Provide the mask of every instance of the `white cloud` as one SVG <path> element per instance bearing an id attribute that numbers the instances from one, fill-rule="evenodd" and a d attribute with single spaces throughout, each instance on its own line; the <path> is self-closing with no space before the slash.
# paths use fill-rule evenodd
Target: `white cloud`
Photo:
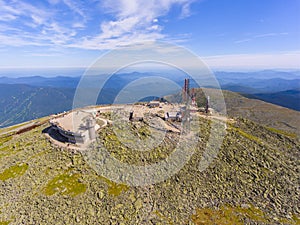
<path id="1" fill-rule="evenodd" d="M 107 10 L 115 15 L 117 20 L 119 20 L 130 17 L 138 17 L 141 22 L 147 23 L 158 22 L 158 17 L 165 15 L 168 13 L 172 6 L 177 5 L 181 6 L 183 15 L 188 12 L 190 4 L 196 0 L 150 0 L 146 1 L 142 0 L 130 0 L 132 1 L 124 0 L 103 0 L 103 7 Z"/>
<path id="2" fill-rule="evenodd" d="M 191 2 L 188 2 L 183 5 L 180 17 L 183 18 L 191 16 L 191 12 L 190 8 Z"/>
<path id="3" fill-rule="evenodd" d="M 77 28 L 82 29 L 86 27 L 86 25 L 84 23 L 80 22 L 77 22 L 73 23 L 72 27 L 75 28 Z"/>
<path id="4" fill-rule="evenodd" d="M 105 48 L 113 48 L 118 46 L 127 45 L 134 42 L 149 41 L 166 38 L 166 35 L 162 34 L 163 27 L 157 23 L 159 22 L 158 18 L 165 15 L 170 11 L 171 7 L 176 4 L 182 7 L 182 16 L 188 16 L 189 12 L 189 6 L 195 0 L 150 0 L 146 1 L 142 0 L 104 0 L 102 5 L 105 11 L 107 11 L 114 15 L 115 19 L 110 21 L 105 21 L 100 25 L 101 29 L 101 33 L 96 37 L 89 39 L 85 39 L 81 44 L 87 48 Z M 106 43 L 108 47 L 105 47 Z"/>
<path id="5" fill-rule="evenodd" d="M 239 40 L 234 42 L 238 44 L 240 43 L 243 43 L 251 41 L 253 39 L 248 38 L 246 39 Z"/>
<path id="6" fill-rule="evenodd" d="M 83 18 L 86 19 L 86 13 L 84 12 L 84 8 L 81 2 L 82 1 L 70 0 L 48 0 L 49 4 L 54 6 L 60 3 L 62 3 L 66 5 L 70 10 L 79 15 Z"/>
<path id="7" fill-rule="evenodd" d="M 55 9 L 49 9 L 44 6 L 37 6 L 21 1 L 15 1 L 14 4 L 11 4 L 7 1 L 0 0 L 0 14 L 9 15 L 1 18 L 10 18 L 15 20 L 13 23 L 7 22 L 1 25 L 7 29 L 0 30 L 0 39 L 2 40 L 0 44 L 2 47 L 9 46 L 43 46 L 58 45 L 62 46 L 68 43 L 76 33 L 76 29 L 72 27 L 69 28 L 65 26 L 64 21 L 59 21 L 60 18 Z"/>
<path id="8" fill-rule="evenodd" d="M 10 3 L 6 1 L 0 0 L 0 14 L 2 18 L 6 18 L 11 20 L 15 20 L 19 19 L 20 22 L 22 22 L 22 19 L 27 18 L 31 18 L 32 22 L 33 22 L 37 25 L 39 25 L 46 21 L 50 16 L 49 11 L 46 10 L 41 8 L 38 8 L 28 3 L 21 1 L 15 1 L 14 4 L 10 4 Z"/>
<path id="9" fill-rule="evenodd" d="M 17 17 L 15 15 L 9 14 L 3 14 L 2 16 L 1 14 L 0 21 L 6 21 L 15 20 Z"/>
<path id="10" fill-rule="evenodd" d="M 7 40 L 0 45 L 4 46 L 20 46 L 33 45 L 38 46 L 43 45 L 47 46 L 52 45 L 57 45 L 63 47 L 73 47 L 85 49 L 109 49 L 130 44 L 134 42 L 150 41 L 169 38 L 162 33 L 164 28 L 160 23 L 159 18 L 168 14 L 171 8 L 175 5 L 181 7 L 182 13 L 178 17 L 189 15 L 189 5 L 196 0 L 150 0 L 146 1 L 142 0 L 102 0 L 102 8 L 105 14 L 109 13 L 111 20 L 103 21 L 97 21 L 97 14 L 101 13 L 101 8 L 94 7 L 98 4 L 96 0 L 84 2 L 77 0 L 48 0 L 50 6 L 39 2 L 39 4 L 33 4 L 23 1 L 14 1 L 13 5 L 7 0 L 0 0 L 0 21 L 4 21 L 5 25 L 11 28 L 0 32 L 2 40 Z M 96 22 L 99 24 L 99 30 L 95 32 L 87 26 Z M 11 30 L 16 27 L 15 33 L 7 33 L 6 30 Z M 13 19 L 16 23 L 10 23 Z M 63 17 L 69 15 L 66 19 Z M 87 22 L 93 20 L 91 23 Z"/>
<path id="11" fill-rule="evenodd" d="M 280 33 L 267 33 L 254 36 L 254 38 L 258 38 L 271 37 L 277 36 L 288 35 L 288 33 L 287 32 L 284 32 Z"/>
<path id="12" fill-rule="evenodd" d="M 280 33 L 268 33 L 256 35 L 252 37 L 248 38 L 235 41 L 236 44 L 238 44 L 252 41 L 256 39 L 264 38 L 269 37 L 275 37 L 282 36 L 290 34 L 286 32 L 282 32 Z"/>
<path id="13" fill-rule="evenodd" d="M 139 33 L 136 33 L 132 34 L 122 34 L 124 35 L 117 37 L 119 38 L 104 38 L 101 36 L 89 39 L 87 39 L 87 38 L 80 42 L 71 44 L 68 46 L 71 47 L 80 48 L 91 49 L 100 50 L 98 49 L 105 50 L 109 50 L 113 49 L 117 47 L 122 47 L 127 46 L 134 42 L 144 42 L 155 41 L 159 39 L 162 39 L 164 36 L 158 33 L 145 33 L 147 34 Z"/>
<path id="14" fill-rule="evenodd" d="M 103 34 L 99 35 L 99 38 L 103 39 L 119 37 L 124 34 L 126 34 L 132 31 L 134 31 L 134 29 L 137 25 L 139 22 L 139 18 L 137 17 L 129 17 L 127 18 L 121 19 L 117 21 L 111 21 L 102 23 L 101 26 L 102 33 Z"/>
<path id="15" fill-rule="evenodd" d="M 44 23 L 45 22 L 45 18 L 41 17 L 37 15 L 32 15 L 31 17 L 33 21 L 36 25 L 40 25 Z"/>
<path id="16" fill-rule="evenodd" d="M 20 13 L 20 11 L 14 8 L 2 0 L 0 0 L 0 11 L 2 15 L 3 12 L 11 15 L 19 15 Z"/>
<path id="17" fill-rule="evenodd" d="M 73 11 L 81 16 L 85 19 L 86 17 L 85 12 L 84 14 L 83 8 L 78 1 L 70 0 L 63 0 L 64 4 L 65 4 Z"/>

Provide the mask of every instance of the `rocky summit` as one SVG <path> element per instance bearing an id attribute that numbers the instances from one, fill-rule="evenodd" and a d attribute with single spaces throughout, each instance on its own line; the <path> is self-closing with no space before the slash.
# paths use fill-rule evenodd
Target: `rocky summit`
<path id="1" fill-rule="evenodd" d="M 198 124 L 196 128 L 197 140 L 195 150 L 183 167 L 176 173 L 159 182 L 143 186 L 136 186 L 113 181 L 110 177 L 105 177 L 86 160 L 87 151 L 93 151 L 98 146 L 105 147 L 111 156 L 126 164 L 145 166 L 154 164 L 169 158 L 181 134 L 168 130 L 163 139 L 152 151 L 134 151 L 122 141 L 122 131 L 131 133 L 141 141 L 150 136 L 154 125 L 147 121 L 128 121 L 117 126 L 109 125 L 99 130 L 96 142 L 84 151 L 60 146 L 51 141 L 44 131 L 50 126 L 48 117 L 33 121 L 31 126 L 24 128 L 24 124 L 18 125 L 0 130 L 0 224 L 148 224 L 284 224 L 300 224 L 299 170 L 300 139 L 296 134 L 262 125 L 243 118 L 232 118 L 226 121 L 226 134 L 219 151 L 205 170 L 199 169 L 208 141 L 213 117 L 198 117 Z M 135 145 L 144 148 L 142 141 Z"/>

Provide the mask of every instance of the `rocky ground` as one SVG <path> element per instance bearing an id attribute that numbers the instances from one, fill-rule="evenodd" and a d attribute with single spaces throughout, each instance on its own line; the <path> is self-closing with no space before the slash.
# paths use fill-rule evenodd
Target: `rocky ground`
<path id="1" fill-rule="evenodd" d="M 238 119 L 227 124 L 227 133 L 219 152 L 208 168 L 200 172 L 199 165 L 209 137 L 211 121 L 200 117 L 197 129 L 197 148 L 190 159 L 179 172 L 167 179 L 156 184 L 139 187 L 116 183 L 100 175 L 86 160 L 85 153 L 74 152 L 52 145 L 41 131 L 50 125 L 44 124 L 34 129 L 18 135 L 1 135 L 0 140 L 0 224 L 189 224 L 300 224 L 299 174 L 300 144 L 296 135 L 265 127 L 244 119 Z M 99 131 L 98 143 L 105 147 L 115 158 L 127 164 L 144 165 L 153 164 L 168 158 L 177 142 L 179 134 L 168 132 L 161 143 L 151 151 L 134 151 L 127 145 L 121 144 L 122 135 L 121 131 L 131 131 L 132 135 L 141 140 L 151 136 L 151 127 L 149 123 L 143 124 L 119 124 L 118 127 L 108 126 Z M 136 146 L 145 147 L 141 146 L 143 142 L 139 142 Z"/>

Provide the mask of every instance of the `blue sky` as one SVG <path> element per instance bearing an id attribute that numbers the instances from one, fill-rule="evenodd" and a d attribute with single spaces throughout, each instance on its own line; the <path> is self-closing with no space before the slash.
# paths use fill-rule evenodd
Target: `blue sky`
<path id="1" fill-rule="evenodd" d="M 0 0 L 0 68 L 63 67 L 86 67 L 96 60 L 100 55 L 117 47 L 127 45 L 135 41 L 164 41 L 184 46 L 198 55 L 212 68 L 237 70 L 246 69 L 268 69 L 272 68 L 285 69 L 300 69 L 300 0 L 294 0 L 146 0 L 42 0 L 30 1 Z"/>

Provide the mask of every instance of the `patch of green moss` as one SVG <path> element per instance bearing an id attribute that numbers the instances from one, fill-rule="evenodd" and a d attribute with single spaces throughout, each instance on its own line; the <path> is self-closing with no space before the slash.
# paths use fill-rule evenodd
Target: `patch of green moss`
<path id="1" fill-rule="evenodd" d="M 28 160 L 32 160 L 32 159 L 40 157 L 48 152 L 48 150 L 44 150 L 44 151 L 39 152 L 30 156 L 28 159 Z"/>
<path id="2" fill-rule="evenodd" d="M 147 128 L 149 127 L 145 125 L 143 126 L 142 126 L 137 129 L 137 134 L 138 132 L 141 136 L 140 137 L 142 140 L 151 135 L 151 132 L 149 128 Z"/>
<path id="3" fill-rule="evenodd" d="M 270 127 L 266 127 L 266 129 L 274 133 L 290 137 L 295 138 L 298 136 L 294 133 L 291 133 L 281 130 Z"/>
<path id="4" fill-rule="evenodd" d="M 2 158 L 7 156 L 11 154 L 8 153 L 4 153 L 6 154 L 0 153 L 0 159 L 2 159 Z"/>
<path id="5" fill-rule="evenodd" d="M 7 146 L 0 147 L 0 159 L 4 157 L 12 155 L 17 153 L 21 151 L 19 148 L 13 148 L 12 145 L 5 145 Z"/>
<path id="6" fill-rule="evenodd" d="M 292 219 L 295 223 L 296 224 L 300 224 L 300 216 L 298 215 L 299 216 L 295 215 L 294 215 L 293 214 Z"/>
<path id="7" fill-rule="evenodd" d="M 5 170 L 1 173 L 0 174 L 0 180 L 4 181 L 10 179 L 10 178 L 14 178 L 20 176 L 21 176 L 25 173 L 28 168 L 28 165 L 26 164 L 18 164 L 20 165 L 16 165 L 12 166 Z"/>
<path id="8" fill-rule="evenodd" d="M 29 143 L 25 143 L 25 146 L 32 146 L 34 144 L 31 142 L 27 142 Z"/>
<path id="9" fill-rule="evenodd" d="M 209 208 L 196 209 L 196 214 L 192 215 L 193 222 L 197 225 L 206 225 L 223 224 L 227 224 L 242 225 L 246 219 L 247 219 L 253 222 L 260 223 L 269 223 L 270 221 L 275 222 L 269 217 L 261 210 L 257 208 L 252 205 L 248 205 L 250 206 L 245 208 L 239 207 L 223 206 L 217 210 Z M 299 224 L 300 220 L 295 214 L 291 219 L 281 218 L 278 219 L 281 224 Z"/>
<path id="10" fill-rule="evenodd" d="M 262 223 L 267 222 L 267 217 L 264 212 L 259 209 L 258 209 L 253 206 L 249 206 L 248 208 L 234 207 L 224 206 L 217 210 L 216 210 L 208 208 L 198 209 L 196 210 L 196 214 L 192 216 L 192 219 L 195 224 L 199 225 L 203 225 L 226 224 L 231 224 L 240 225 L 244 224 L 243 220 L 247 219 L 251 219 L 249 220 Z"/>
<path id="11" fill-rule="evenodd" d="M 106 183 L 108 186 L 108 194 L 115 196 L 119 196 L 124 190 L 124 192 L 128 190 L 129 189 L 128 185 L 124 184 L 119 184 L 112 181 L 104 177 L 101 177 L 101 179 L 103 179 Z"/>
<path id="12" fill-rule="evenodd" d="M 5 137 L 1 137 L 0 140 L 0 146 L 1 146 L 5 143 L 11 140 L 12 138 L 12 136 L 7 136 Z"/>
<path id="13" fill-rule="evenodd" d="M 240 219 L 236 213 L 232 212 L 231 212 L 227 209 L 223 210 L 225 209 L 216 210 L 208 208 L 204 208 L 202 209 L 198 209 L 196 210 L 196 214 L 192 216 L 192 218 L 193 222 L 197 225 L 207 225 L 224 224 L 228 224 L 243 225 L 242 221 Z"/>
<path id="14" fill-rule="evenodd" d="M 300 223 L 300 217 L 295 215 L 293 215 L 291 219 L 284 218 L 280 218 L 279 220 L 280 224 L 284 224 L 299 225 Z"/>
<path id="15" fill-rule="evenodd" d="M 11 221 L 0 221 L 0 225 L 9 225 Z"/>
<path id="16" fill-rule="evenodd" d="M 6 147 L 1 147 L 0 150 L 0 152 L 4 152 L 10 149 L 10 147 L 8 146 L 4 146 Z"/>
<path id="17" fill-rule="evenodd" d="M 263 211 L 251 205 L 250 207 L 246 208 L 239 207 L 233 208 L 229 208 L 227 209 L 232 210 L 239 213 L 241 217 L 245 217 L 251 219 L 252 221 L 261 222 L 267 222 L 267 217 Z"/>
<path id="18" fill-rule="evenodd" d="M 230 127 L 242 136 L 250 140 L 254 141 L 259 144 L 262 144 L 262 140 L 261 139 L 246 132 L 238 128 L 232 127 Z"/>
<path id="19" fill-rule="evenodd" d="M 16 149 L 18 149 L 23 145 L 19 142 L 14 142 L 14 148 Z"/>
<path id="20" fill-rule="evenodd" d="M 80 180 L 81 175 L 79 174 L 73 174 L 68 173 L 64 174 L 61 174 L 57 176 L 50 181 L 49 181 L 47 185 L 44 189 L 43 191 L 45 195 L 52 195 L 58 193 L 64 195 L 68 195 L 73 197 L 83 193 L 86 191 L 86 184 L 82 183 Z"/>

